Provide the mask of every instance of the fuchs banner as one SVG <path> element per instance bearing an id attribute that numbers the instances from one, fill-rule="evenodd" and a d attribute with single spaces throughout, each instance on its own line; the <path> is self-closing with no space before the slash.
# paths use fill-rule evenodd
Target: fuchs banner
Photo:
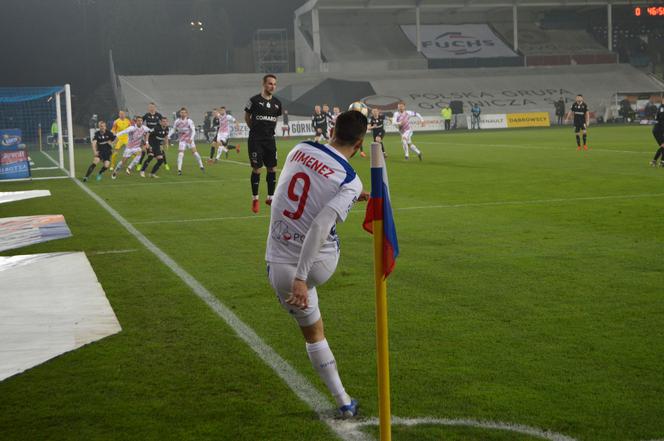
<path id="1" fill-rule="evenodd" d="M 30 171 L 28 153 L 25 145 L 21 143 L 22 137 L 22 132 L 18 129 L 2 129 L 0 132 L 0 180 L 7 179 L 21 179 L 30 177 Z"/>
<path id="2" fill-rule="evenodd" d="M 517 57 L 518 55 L 499 38 L 487 24 L 466 24 L 462 25 L 421 25 L 421 40 L 423 55 L 429 59 L 455 59 L 484 58 Z M 413 44 L 417 46 L 416 25 L 401 25 L 401 29 Z"/>

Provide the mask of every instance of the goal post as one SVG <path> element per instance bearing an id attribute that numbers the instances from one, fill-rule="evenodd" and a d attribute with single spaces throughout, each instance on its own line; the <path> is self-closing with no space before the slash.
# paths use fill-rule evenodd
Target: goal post
<path id="1" fill-rule="evenodd" d="M 73 123 L 70 84 L 62 86 L 40 87 L 0 87 L 0 183 L 15 180 L 33 180 L 67 178 L 75 176 L 74 128 Z"/>

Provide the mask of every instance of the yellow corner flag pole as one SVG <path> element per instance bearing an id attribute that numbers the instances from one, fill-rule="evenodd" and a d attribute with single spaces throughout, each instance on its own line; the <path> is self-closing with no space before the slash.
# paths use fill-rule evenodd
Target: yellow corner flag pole
<path id="1" fill-rule="evenodd" d="M 380 441 L 391 441 L 391 416 L 390 393 L 389 364 L 388 330 L 387 311 L 387 298 L 386 281 L 384 276 L 383 259 L 383 220 L 373 220 L 374 269 L 376 302 L 377 360 L 379 399 Z M 372 168 L 384 167 L 384 160 L 380 144 L 373 142 L 371 152 L 371 164 Z"/>

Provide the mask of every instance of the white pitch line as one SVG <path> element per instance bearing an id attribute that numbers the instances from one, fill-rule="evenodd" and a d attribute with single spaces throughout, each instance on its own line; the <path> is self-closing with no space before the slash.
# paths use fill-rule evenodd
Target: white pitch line
<path id="1" fill-rule="evenodd" d="M 116 254 L 120 254 L 136 252 L 139 251 L 136 249 L 124 249 L 120 250 L 116 250 L 98 251 L 93 251 L 86 254 L 93 255 L 99 255 Z"/>
<path id="2" fill-rule="evenodd" d="M 460 147 L 469 146 L 473 147 L 477 146 L 482 147 L 494 147 L 509 148 L 531 150 L 553 150 L 562 152 L 567 151 L 573 151 L 572 148 L 567 149 L 555 147 L 541 147 L 529 145 L 505 144 L 464 143 L 454 143 L 434 141 L 420 141 L 416 144 L 449 146 L 454 147 Z M 595 148 L 591 148 L 586 153 L 590 153 L 593 151 L 615 153 L 640 154 L 653 154 L 650 152 L 627 150 L 619 150 Z"/>
<path id="3" fill-rule="evenodd" d="M 164 181 L 147 178 L 144 181 L 131 183 L 121 183 L 114 182 L 111 186 L 97 187 L 98 188 L 105 189 L 117 187 L 128 187 L 150 185 L 150 186 L 157 185 L 170 185 L 189 184 L 193 184 L 197 183 L 202 184 L 214 182 L 248 181 L 246 178 L 213 179 L 208 179 L 173 181 Z"/>
<path id="4" fill-rule="evenodd" d="M 341 439 L 352 441 L 374 440 L 371 436 L 361 431 L 362 426 L 378 425 L 378 418 L 372 418 L 362 421 L 351 421 L 337 420 L 329 416 L 332 411 L 329 401 L 314 386 L 256 334 L 254 330 L 243 322 L 216 297 L 165 253 L 141 233 L 100 197 L 75 178 L 75 183 L 91 197 L 161 261 L 173 271 L 202 300 L 235 331 L 238 336 L 281 378 L 298 397 L 312 408 L 319 416 Z M 524 425 L 502 422 L 469 419 L 423 418 L 405 418 L 393 417 L 393 423 L 409 426 L 420 425 L 439 425 L 469 427 L 483 429 L 508 431 L 525 434 L 551 441 L 577 441 L 574 438 L 558 433 Z"/>
<path id="5" fill-rule="evenodd" d="M 271 347 L 264 342 L 253 329 L 248 326 L 181 266 L 146 237 L 99 196 L 79 181 L 74 179 L 75 183 L 92 198 L 164 264 L 169 268 L 203 301 L 236 332 L 239 338 L 243 340 L 288 386 L 299 398 L 318 414 L 319 418 L 329 426 L 341 439 L 349 441 L 366 441 L 374 438 L 359 431 L 350 430 L 337 420 L 330 417 L 333 410 L 328 399 Z"/>
<path id="6" fill-rule="evenodd" d="M 498 201 L 492 202 L 471 203 L 453 204 L 435 205 L 419 206 L 395 208 L 395 211 L 415 210 L 452 208 L 481 207 L 488 206 L 520 205 L 557 203 L 602 200 L 625 199 L 634 199 L 652 197 L 659 197 L 664 196 L 664 193 L 646 193 L 642 194 L 622 195 L 614 195 L 587 197 L 567 198 L 559 198 L 535 200 Z"/>
<path id="7" fill-rule="evenodd" d="M 518 424 L 509 423 L 497 421 L 485 421 L 466 418 L 460 419 L 438 418 L 427 417 L 415 418 L 403 418 L 394 416 L 392 420 L 393 425 L 415 426 L 420 425 L 438 425 L 458 427 L 468 427 L 480 429 L 499 430 L 528 435 L 538 438 L 551 441 L 577 441 L 576 439 L 563 434 L 534 427 Z M 376 418 L 371 418 L 363 421 L 353 422 L 349 422 L 350 427 L 354 426 L 358 432 L 360 427 L 371 426 L 378 426 L 380 421 Z"/>
<path id="8" fill-rule="evenodd" d="M 593 197 L 563 198 L 559 198 L 534 200 L 497 201 L 491 202 L 449 204 L 418 206 L 394 208 L 394 211 L 401 211 L 439 209 L 467 208 L 480 207 L 520 205 L 531 205 L 552 203 L 561 203 L 585 201 L 604 200 L 634 199 L 652 197 L 659 197 L 664 196 L 664 193 L 648 193 L 644 194 L 620 195 L 597 196 Z M 267 215 L 250 215 L 248 216 L 231 216 L 200 218 L 175 219 L 144 221 L 134 221 L 133 224 L 152 224 L 175 223 L 200 222 L 220 221 L 244 219 L 265 218 L 270 217 Z M 364 208 L 355 208 L 350 211 L 350 214 L 364 214 Z"/>
<path id="9" fill-rule="evenodd" d="M 135 221 L 132 223 L 136 225 L 143 224 L 153 224 L 176 223 L 198 222 L 219 221 L 230 220 L 247 219 L 251 219 L 266 218 L 270 215 L 249 215 L 247 216 L 229 216 L 225 217 L 203 218 L 181 219 L 166 220 L 144 221 Z"/>

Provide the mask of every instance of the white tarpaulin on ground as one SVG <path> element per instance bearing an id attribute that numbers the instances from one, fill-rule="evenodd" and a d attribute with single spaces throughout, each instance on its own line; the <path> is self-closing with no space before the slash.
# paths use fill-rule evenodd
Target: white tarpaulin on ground
<path id="1" fill-rule="evenodd" d="M 420 25 L 421 31 L 422 52 L 428 59 L 448 59 L 481 58 L 514 57 L 518 55 L 498 37 L 487 24 L 465 24 L 463 25 Z M 416 25 L 401 25 L 401 29 L 413 44 L 417 44 Z"/>
<path id="2" fill-rule="evenodd" d="M 52 240 L 70 237 L 72 235 L 66 223 L 63 215 L 39 215 L 37 216 L 25 216 L 5 218 L 0 218 L 0 251 L 23 247 Z"/>
<path id="3" fill-rule="evenodd" d="M 59 355 L 121 331 L 121 327 L 84 252 L 70 252 L 0 257 L 0 277 L 2 288 L 0 292 L 0 381 L 33 367 Z"/>
<path id="4" fill-rule="evenodd" d="M 49 190 L 33 190 L 29 191 L 4 192 L 0 192 L 0 204 L 39 197 L 50 196 L 51 194 Z"/>

